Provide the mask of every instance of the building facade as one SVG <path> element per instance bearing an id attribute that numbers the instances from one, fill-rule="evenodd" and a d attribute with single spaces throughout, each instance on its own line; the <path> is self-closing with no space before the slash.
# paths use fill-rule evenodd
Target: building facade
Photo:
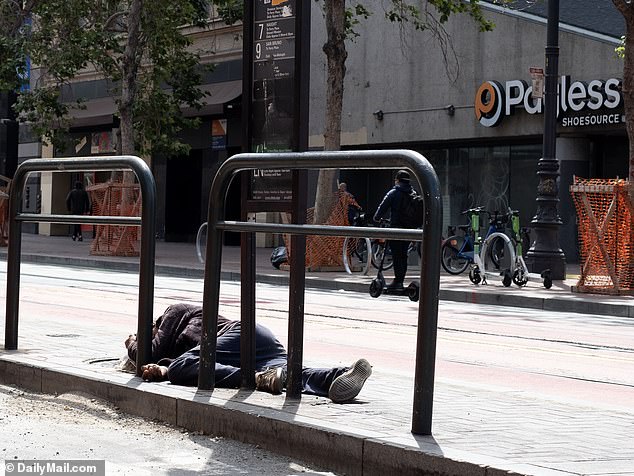
<path id="1" fill-rule="evenodd" d="M 421 152 L 433 165 L 441 182 L 444 206 L 443 235 L 448 225 L 466 222 L 462 210 L 478 205 L 503 212 L 509 207 L 520 210 L 522 225 L 528 227 L 536 211 L 537 163 L 542 154 L 543 100 L 534 97 L 530 68 L 543 68 L 546 37 L 545 5 L 518 1 L 515 9 L 505 9 L 488 2 L 481 2 L 487 18 L 496 23 L 494 31 L 482 33 L 468 16 L 455 16 L 437 32 L 446 41 L 439 43 L 432 32 L 418 32 L 406 24 L 393 24 L 384 18 L 381 1 L 367 2 L 373 14 L 357 26 L 358 40 L 349 42 L 342 125 L 342 144 L 345 149 L 377 149 L 406 148 Z M 623 64 L 614 51 L 624 30 L 623 21 L 610 0 L 561 0 L 559 67 L 560 85 L 557 156 L 560 162 L 560 242 L 569 263 L 577 260 L 575 214 L 568 190 L 574 175 L 585 177 L 627 177 L 627 144 L 620 87 Z M 157 230 L 161 239 L 191 242 L 200 223 L 206 219 L 209 188 L 215 169 L 228 157 L 242 150 L 241 84 L 242 68 L 241 25 L 228 26 L 216 18 L 206 30 L 189 32 L 196 40 L 195 46 L 211 52 L 202 61 L 217 65 L 201 86 L 212 94 L 202 111 L 186 111 L 201 118 L 201 127 L 181 135 L 193 148 L 187 157 L 147 157 L 156 179 L 158 191 Z M 75 112 L 73 132 L 81 145 L 62 154 L 78 156 L 113 154 L 117 123 L 114 104 L 105 82 L 88 74 L 73 83 L 72 94 L 86 98 L 88 109 Z M 326 70 L 324 51 L 325 27 L 320 2 L 312 2 L 309 147 L 317 151 L 323 146 Z M 364 208 L 372 214 L 392 181 L 393 171 L 343 171 L 341 177 Z M 74 178 L 55 179 L 44 174 L 40 183 L 31 184 L 45 212 L 63 212 L 63 198 Z M 230 189 L 226 205 L 229 219 L 240 216 L 240 183 L 237 179 Z M 52 150 L 37 151 L 33 143 L 21 143 L 21 157 L 54 155 Z M 44 233 L 64 233 L 63 229 L 39 229 Z"/>
<path id="2" fill-rule="evenodd" d="M 522 226 L 529 226 L 536 211 L 537 163 L 542 154 L 543 99 L 533 98 L 531 68 L 545 68 L 546 19 L 543 11 L 509 10 L 484 2 L 485 17 L 496 23 L 494 31 L 482 33 L 467 16 L 454 17 L 444 26 L 449 42 L 442 48 L 430 32 L 420 32 L 387 22 L 379 6 L 359 29 L 360 39 L 349 45 L 344 100 L 342 138 L 345 148 L 405 148 L 419 151 L 430 160 L 440 179 L 444 204 L 443 235 L 448 224 L 463 224 L 467 220 L 460 212 L 472 206 L 484 206 L 491 210 L 506 211 L 508 207 L 520 210 Z M 614 52 L 624 28 L 622 18 L 609 0 L 592 2 L 562 1 L 559 41 L 559 102 L 556 156 L 560 161 L 559 208 L 561 220 L 560 243 L 569 263 L 577 260 L 575 213 L 568 189 L 574 175 L 582 177 L 628 177 L 627 141 L 620 88 L 623 64 Z M 391 183 L 392 172 L 342 172 L 342 178 L 363 206 L 372 212 Z M 323 129 L 325 66 L 316 42 L 313 47 L 311 98 L 311 145 L 317 149 L 323 141 L 320 134 Z M 323 36 L 323 19 L 316 13 L 313 18 L 313 38 Z M 593 31 L 593 14 L 598 20 L 598 31 Z M 610 22 L 605 21 L 606 11 L 610 13 Z M 577 24 L 565 24 L 566 18 Z M 600 6 L 599 12 L 589 11 Z"/>

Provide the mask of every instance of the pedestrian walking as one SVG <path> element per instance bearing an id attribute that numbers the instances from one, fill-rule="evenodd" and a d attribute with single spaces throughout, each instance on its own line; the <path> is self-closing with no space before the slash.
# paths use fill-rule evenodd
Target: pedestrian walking
<path id="1" fill-rule="evenodd" d="M 83 215 L 89 213 L 91 209 L 90 199 L 88 194 L 85 190 L 81 181 L 76 181 L 75 184 L 74 189 L 69 192 L 66 198 L 66 207 L 69 212 L 74 215 Z M 72 240 L 83 241 L 83 238 L 81 228 L 81 224 L 73 224 Z"/>

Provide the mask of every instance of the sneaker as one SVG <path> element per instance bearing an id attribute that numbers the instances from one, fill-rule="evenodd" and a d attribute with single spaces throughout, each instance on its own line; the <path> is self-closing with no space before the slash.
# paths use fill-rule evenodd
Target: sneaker
<path id="1" fill-rule="evenodd" d="M 80 235 L 78 238 L 78 241 L 81 241 L 79 242 L 83 241 L 83 236 Z"/>
<path id="2" fill-rule="evenodd" d="M 349 401 L 355 398 L 361 390 L 366 380 L 370 377 L 372 370 L 370 363 L 364 359 L 359 359 L 344 373 L 334 379 L 329 390 L 328 395 L 331 400 L 336 403 L 341 403 Z"/>
<path id="3" fill-rule="evenodd" d="M 285 386 L 286 384 L 286 369 L 282 367 L 275 368 L 269 368 L 255 374 L 256 389 L 274 394 L 280 394 Z"/>
<path id="4" fill-rule="evenodd" d="M 74 241 L 76 240 L 76 236 L 74 234 L 72 237 L 73 242 Z"/>

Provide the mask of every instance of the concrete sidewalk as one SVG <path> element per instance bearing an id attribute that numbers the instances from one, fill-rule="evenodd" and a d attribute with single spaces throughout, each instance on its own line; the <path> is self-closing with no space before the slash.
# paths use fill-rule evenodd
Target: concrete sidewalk
<path id="1" fill-rule="evenodd" d="M 441 270 L 440 299 L 461 302 L 513 306 L 544 310 L 577 312 L 625 317 L 634 317 L 634 296 L 616 296 L 573 292 L 579 273 L 579 265 L 567 264 L 568 278 L 563 281 L 555 281 L 551 289 L 545 289 L 540 282 L 531 281 L 524 287 L 520 288 L 513 284 L 507 288 L 502 285 L 501 280 L 489 279 L 487 285 L 472 285 L 466 272 L 458 276 L 452 276 Z M 75 243 L 68 237 L 51 237 L 29 234 L 22 234 L 22 258 L 24 262 L 85 266 L 107 269 L 138 271 L 139 257 L 90 256 L 90 240 Z M 204 266 L 198 259 L 194 243 L 173 243 L 158 241 L 156 245 L 156 257 L 155 266 L 156 274 L 165 275 L 203 278 Z M 306 272 L 306 286 L 312 288 L 368 292 L 371 280 L 377 275 L 371 267 L 367 276 L 347 274 L 344 270 L 333 272 Z M 270 263 L 271 248 L 258 248 L 256 254 L 256 277 L 258 282 L 287 285 L 289 274 L 288 270 L 277 270 Z M 240 280 L 240 247 L 224 246 L 221 278 L 227 280 Z M 408 277 L 414 279 L 420 270 L 415 266 L 410 266 Z M 0 248 L 0 259 L 6 259 L 7 248 Z"/>
<path id="2" fill-rule="evenodd" d="M 247 442 L 327 468 L 338 473 L 364 476 L 392 474 L 488 476 L 521 474 L 532 475 L 634 475 L 634 447 L 631 438 L 634 421 L 634 409 L 631 404 L 618 408 L 550 398 L 535 392 L 464 384 L 437 376 L 434 397 L 434 436 L 411 435 L 413 381 L 378 368 L 355 404 L 337 405 L 324 398 L 304 396 L 299 401 L 247 390 L 216 389 L 213 393 L 166 384 L 146 383 L 131 375 L 115 371 L 105 357 L 121 355 L 121 342 L 111 339 L 122 332 L 117 323 L 88 320 L 72 332 L 82 339 L 80 346 L 60 323 L 59 332 L 41 333 L 44 310 L 40 316 L 26 314 L 20 318 L 20 349 L 0 352 L 0 381 L 45 393 L 61 393 L 78 390 L 109 401 L 125 411 L 197 431 Z M 474 287 L 465 276 L 442 275 L 441 297 L 467 301 L 567 310 L 577 306 L 585 312 L 593 310 L 631 318 L 632 298 L 573 294 L 569 288 L 575 281 L 556 282 L 551 291 L 534 282 L 523 288 L 504 288 L 500 282 Z M 69 238 L 53 238 L 24 235 L 23 260 L 132 270 L 137 268 L 138 258 L 91 257 L 88 253 L 89 242 L 73 243 Z M 158 243 L 156 257 L 157 273 L 181 276 L 202 276 L 202 265 L 197 262 L 193 244 Z M 327 289 L 345 289 L 365 291 L 371 278 L 334 273 L 307 273 L 307 285 Z M 271 250 L 258 250 L 257 280 L 275 283 L 287 283 L 288 272 L 275 270 L 268 261 Z M 223 277 L 238 279 L 239 248 L 226 247 L 223 253 Z M 630 387 L 621 391 L 631 393 L 634 401 L 634 391 Z"/>

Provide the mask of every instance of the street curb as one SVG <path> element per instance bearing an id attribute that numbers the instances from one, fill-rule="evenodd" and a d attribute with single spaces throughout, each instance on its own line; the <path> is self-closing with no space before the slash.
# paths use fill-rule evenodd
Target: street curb
<path id="1" fill-rule="evenodd" d="M 298 405 L 299 401 L 287 400 L 284 405 L 288 412 L 215 397 L 212 392 L 145 383 L 129 374 L 125 383 L 103 380 L 98 375 L 73 369 L 78 373 L 68 372 L 0 358 L 0 382 L 40 393 L 57 394 L 78 391 L 106 401 L 127 413 L 210 435 L 224 437 L 250 444 L 322 467 L 337 473 L 356 476 L 382 476 L 386 474 L 450 476 L 518 476 L 531 473 L 513 471 L 512 467 L 529 471 L 535 468 L 493 459 L 489 457 L 438 447 L 432 437 L 418 437 L 408 434 L 409 445 L 372 437 L 370 433 L 366 436 L 352 434 L 342 430 L 327 428 L 307 417 L 297 418 L 291 408 Z"/>
<path id="2" fill-rule="evenodd" d="M 439 299 L 447 301 L 526 308 L 546 311 L 579 313 L 619 317 L 634 318 L 634 306 L 626 304 L 616 304 L 592 301 L 585 299 L 575 299 L 568 296 L 548 296 L 547 291 L 544 297 L 528 296 L 519 296 L 515 294 L 448 289 L 443 289 L 441 285 L 439 292 Z M 139 272 L 139 263 L 101 259 L 74 257 L 64 257 L 35 254 L 23 254 L 21 260 L 25 262 L 55 265 L 91 267 L 116 271 Z M 325 290 L 342 290 L 351 292 L 368 293 L 370 283 L 323 279 L 307 276 L 305 282 L 306 288 Z M 169 265 L 155 265 L 155 275 L 200 279 L 204 278 L 204 269 Z M 257 282 L 284 286 L 289 284 L 288 276 L 261 273 L 256 275 Z M 239 273 L 232 271 L 221 271 L 221 280 L 240 281 L 241 277 Z M 6 255 L 0 257 L 6 259 Z"/>
<path id="3" fill-rule="evenodd" d="M 575 300 L 569 297 L 543 297 L 510 295 L 499 293 L 482 293 L 473 291 L 451 290 L 441 289 L 438 296 L 442 300 L 477 304 L 507 306 L 557 312 L 579 313 L 597 315 L 607 315 L 615 317 L 625 317 L 630 318 L 634 317 L 634 306 L 623 304 L 614 304 L 599 302 L 591 302 L 587 300 Z"/>

